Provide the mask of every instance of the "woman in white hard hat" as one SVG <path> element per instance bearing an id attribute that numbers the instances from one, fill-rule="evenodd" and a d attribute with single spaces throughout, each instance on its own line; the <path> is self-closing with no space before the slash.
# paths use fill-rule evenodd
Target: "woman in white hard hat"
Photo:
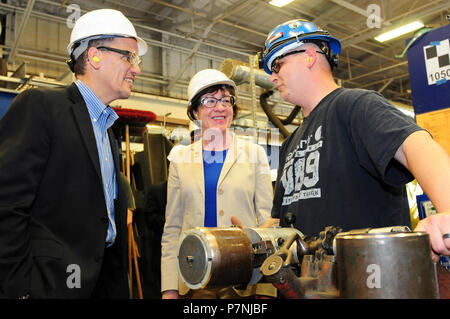
<path id="1" fill-rule="evenodd" d="M 250 227 L 261 227 L 264 223 L 269 224 L 279 222 L 270 218 L 270 212 L 272 204 L 272 190 L 270 172 L 267 156 L 262 147 L 237 137 L 230 130 L 232 120 L 236 117 L 238 109 L 236 102 L 236 84 L 219 71 L 212 69 L 199 71 L 191 80 L 188 87 L 189 103 L 187 113 L 191 120 L 196 121 L 201 129 L 201 139 L 188 146 L 178 149 L 169 155 L 170 162 L 166 214 L 166 221 L 162 238 L 162 258 L 161 265 L 163 298 L 178 298 L 180 294 L 188 298 L 229 298 L 252 297 L 256 295 L 276 297 L 276 289 L 270 284 L 259 284 L 242 291 L 230 288 L 220 289 L 204 289 L 188 291 L 187 287 L 178 282 L 177 251 L 180 233 L 185 230 L 197 227 L 228 227 L 232 224 Z"/>

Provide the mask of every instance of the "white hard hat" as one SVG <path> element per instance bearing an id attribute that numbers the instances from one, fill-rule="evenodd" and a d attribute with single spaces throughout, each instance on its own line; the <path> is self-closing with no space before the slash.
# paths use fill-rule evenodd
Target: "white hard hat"
<path id="1" fill-rule="evenodd" d="M 99 38 L 112 37 L 131 37 L 136 39 L 138 46 L 138 55 L 143 56 L 147 50 L 147 45 L 145 41 L 138 36 L 131 22 L 119 11 L 111 9 L 100 9 L 98 10 L 90 11 L 79 18 L 76 22 L 71 34 L 70 42 L 67 48 L 69 55 L 73 55 L 76 60 L 87 48 L 87 43 L 80 48 L 76 48 L 77 52 L 73 52 L 75 44 L 85 39 L 88 40 Z"/>
<path id="2" fill-rule="evenodd" d="M 229 85 L 236 89 L 236 85 L 234 81 L 230 79 L 223 73 L 217 70 L 213 69 L 206 69 L 201 71 L 200 71 L 193 76 L 188 86 L 187 92 L 189 104 L 190 104 L 193 98 L 202 90 L 215 85 L 222 84 Z"/>

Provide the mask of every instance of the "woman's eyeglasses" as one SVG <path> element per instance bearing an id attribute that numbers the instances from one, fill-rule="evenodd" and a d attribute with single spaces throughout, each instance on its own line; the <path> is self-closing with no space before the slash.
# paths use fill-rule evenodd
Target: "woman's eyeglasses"
<path id="1" fill-rule="evenodd" d="M 206 107 L 207 108 L 212 108 L 216 107 L 217 103 L 220 101 L 221 104 L 225 107 L 231 107 L 235 105 L 236 98 L 234 96 L 230 95 L 228 96 L 224 96 L 221 98 L 209 97 L 205 97 L 200 100 L 200 104 Z"/>

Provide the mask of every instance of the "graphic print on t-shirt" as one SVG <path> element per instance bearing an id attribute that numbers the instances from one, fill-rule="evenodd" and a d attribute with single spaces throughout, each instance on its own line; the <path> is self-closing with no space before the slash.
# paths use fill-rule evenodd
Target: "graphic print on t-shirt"
<path id="1" fill-rule="evenodd" d="M 319 126 L 314 133 L 301 140 L 294 150 L 287 155 L 281 179 L 285 191 L 284 193 L 282 205 L 285 206 L 303 199 L 314 198 L 321 198 L 321 188 L 316 186 L 319 181 L 319 169 L 320 151 L 323 143 L 322 126 Z"/>

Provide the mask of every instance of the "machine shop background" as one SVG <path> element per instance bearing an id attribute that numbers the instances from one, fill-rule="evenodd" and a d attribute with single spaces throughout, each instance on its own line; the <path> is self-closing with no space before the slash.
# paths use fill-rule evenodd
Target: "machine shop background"
<path id="1" fill-rule="evenodd" d="M 1 31 L 0 36 L 0 117 L 4 114 L 13 98 L 20 92 L 33 87 L 60 87 L 73 83 L 74 77 L 64 61 L 68 58 L 66 49 L 74 22 L 81 15 L 93 9 L 110 8 L 122 11 L 134 24 L 137 32 L 147 43 L 149 48 L 141 66 L 142 74 L 136 78 L 130 99 L 113 101 L 111 107 L 152 112 L 157 116 L 151 123 L 126 123 L 126 129 L 118 128 L 122 141 L 123 169 L 129 178 L 138 208 L 145 205 L 144 196 L 152 186 L 167 181 L 167 154 L 174 145 L 190 143 L 191 124 L 186 114 L 187 98 L 187 86 L 192 76 L 204 68 L 220 69 L 238 84 L 238 101 L 242 110 L 233 123 L 236 132 L 260 144 L 268 151 L 271 169 L 275 172 L 278 164 L 277 154 L 286 132 L 290 133 L 303 123 L 301 111 L 281 127 L 274 124 L 260 102 L 261 96 L 270 89 L 275 92 L 264 100 L 271 111 L 271 115 L 285 121 L 296 107 L 284 101 L 268 80 L 268 76 L 256 66 L 255 54 L 263 48 L 268 32 L 275 26 L 291 19 L 302 18 L 309 20 L 327 30 L 342 42 L 342 49 L 334 76 L 339 85 L 348 88 L 361 88 L 377 91 L 437 137 L 438 141 L 450 154 L 450 63 L 432 65 L 427 59 L 426 50 L 440 45 L 448 49 L 450 30 L 450 2 L 446 0 L 423 1 L 389 0 L 295 0 L 282 7 L 273 6 L 269 0 L 3 0 L 0 4 Z M 159 228 L 147 230 L 147 246 L 140 242 L 142 253 L 149 252 L 140 261 L 141 269 L 147 269 L 145 286 L 157 286 L 157 242 Z M 408 184 L 412 224 L 416 224 L 421 216 L 434 212 L 416 182 Z M 420 20 L 428 33 L 418 34 L 416 30 L 385 42 L 375 40 L 376 36 L 393 28 Z M 152 223 L 162 228 L 163 216 L 155 216 L 150 222 L 143 217 L 141 223 Z M 145 298 L 159 298 L 157 289 L 148 288 Z"/>

